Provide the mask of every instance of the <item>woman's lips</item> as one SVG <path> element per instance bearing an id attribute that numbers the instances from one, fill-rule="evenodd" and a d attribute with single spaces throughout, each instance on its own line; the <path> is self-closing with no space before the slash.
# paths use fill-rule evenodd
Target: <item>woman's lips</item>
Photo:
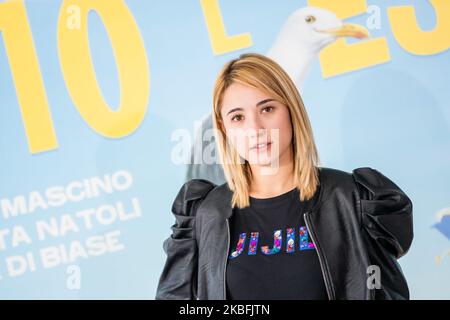
<path id="1" fill-rule="evenodd" d="M 270 149 L 270 147 L 272 143 L 273 142 L 271 142 L 267 143 L 259 144 L 255 146 L 252 148 L 250 149 L 258 152 L 269 150 L 267 149 Z"/>

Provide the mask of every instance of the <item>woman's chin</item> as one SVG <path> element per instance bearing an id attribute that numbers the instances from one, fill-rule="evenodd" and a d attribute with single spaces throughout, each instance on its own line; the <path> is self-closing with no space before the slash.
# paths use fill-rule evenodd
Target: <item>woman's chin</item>
<path id="1" fill-rule="evenodd" d="M 277 165 L 276 159 L 271 159 L 273 158 L 269 155 L 271 154 L 260 154 L 258 155 L 253 157 L 251 156 L 248 161 L 250 164 L 250 165 L 259 166 L 265 166 L 263 167 L 271 166 L 273 167 Z"/>

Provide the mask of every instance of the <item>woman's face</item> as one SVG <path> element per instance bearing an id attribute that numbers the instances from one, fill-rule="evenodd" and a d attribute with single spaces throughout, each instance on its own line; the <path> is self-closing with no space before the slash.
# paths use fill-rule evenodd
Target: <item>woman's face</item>
<path id="1" fill-rule="evenodd" d="M 274 162 L 279 163 L 287 159 L 291 156 L 292 135 L 292 126 L 288 107 L 262 91 L 239 83 L 234 83 L 225 91 L 222 105 L 221 112 L 226 134 L 231 143 L 236 149 L 242 158 L 246 160 L 252 165 L 265 166 L 269 165 L 273 166 Z"/>

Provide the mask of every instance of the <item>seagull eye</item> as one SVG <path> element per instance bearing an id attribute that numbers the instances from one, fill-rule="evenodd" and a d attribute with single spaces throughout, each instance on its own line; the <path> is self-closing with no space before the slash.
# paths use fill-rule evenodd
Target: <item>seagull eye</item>
<path id="1" fill-rule="evenodd" d="M 314 16 L 310 15 L 306 17 L 305 20 L 307 23 L 311 23 L 315 22 L 316 18 Z"/>

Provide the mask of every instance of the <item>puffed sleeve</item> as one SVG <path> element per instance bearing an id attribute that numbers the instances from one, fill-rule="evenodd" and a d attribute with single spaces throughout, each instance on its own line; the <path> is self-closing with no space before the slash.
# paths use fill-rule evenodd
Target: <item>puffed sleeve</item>
<path id="1" fill-rule="evenodd" d="M 171 211 L 175 218 L 175 222 L 171 227 L 172 232 L 168 238 L 163 242 L 163 249 L 166 255 L 166 261 L 159 279 L 155 300 L 192 300 L 196 299 L 196 286 L 195 281 L 197 273 L 197 242 L 195 232 L 195 212 L 199 204 L 215 186 L 212 182 L 202 179 L 191 179 L 183 184 L 174 200 Z"/>
<path id="2" fill-rule="evenodd" d="M 396 184 L 376 169 L 368 167 L 353 169 L 353 175 L 359 191 L 359 210 L 363 232 L 366 239 L 368 254 L 371 264 L 379 267 L 381 274 L 381 289 L 375 291 L 375 299 L 409 299 L 409 289 L 401 268 L 397 260 L 408 252 L 413 239 L 412 201 Z"/>
<path id="3" fill-rule="evenodd" d="M 377 170 L 368 167 L 353 169 L 353 174 L 358 186 L 360 199 L 361 219 L 363 226 L 372 238 L 382 244 L 385 249 L 390 251 L 397 259 L 406 254 L 411 245 L 413 237 L 412 203 L 409 197 L 392 181 Z"/>

